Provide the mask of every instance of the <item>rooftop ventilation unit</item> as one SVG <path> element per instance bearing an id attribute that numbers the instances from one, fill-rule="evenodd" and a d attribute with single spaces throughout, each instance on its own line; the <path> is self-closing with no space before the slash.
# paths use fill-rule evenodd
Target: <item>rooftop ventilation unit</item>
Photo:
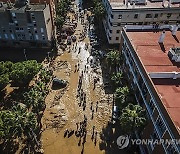
<path id="1" fill-rule="evenodd" d="M 16 4 L 15 2 L 16 6 L 22 6 L 29 5 L 30 4 L 30 0 L 16 0 Z"/>
<path id="2" fill-rule="evenodd" d="M 128 0 L 128 2 L 132 5 L 134 4 L 132 3 L 139 4 L 146 4 L 146 0 Z"/>
<path id="3" fill-rule="evenodd" d="M 168 53 L 169 58 L 173 61 L 178 62 L 180 62 L 180 47 L 176 47 L 178 48 L 171 48 Z"/>

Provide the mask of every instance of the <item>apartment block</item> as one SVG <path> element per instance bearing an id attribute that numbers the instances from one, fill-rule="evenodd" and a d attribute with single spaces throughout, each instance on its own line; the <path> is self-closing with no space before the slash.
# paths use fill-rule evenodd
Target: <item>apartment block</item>
<path id="1" fill-rule="evenodd" d="M 166 26 L 175 25 L 180 23 L 180 0 L 168 0 L 170 1 L 162 0 L 102 0 L 103 3 L 105 7 L 107 14 L 103 22 L 105 31 L 109 44 L 116 44 L 120 43 L 120 35 L 123 27 L 129 25 L 134 26 L 132 27 L 137 27 L 140 29 L 153 29 L 151 28 L 158 29 L 164 25 Z"/>
<path id="2" fill-rule="evenodd" d="M 120 46 L 122 53 L 124 57 L 124 64 L 123 68 L 127 75 L 130 84 L 135 93 L 136 100 L 146 111 L 148 120 L 148 124 L 138 137 L 145 139 L 180 139 L 180 42 L 180 32 L 176 31 L 146 32 L 145 31 L 133 32 L 127 28 L 128 29 L 123 28 L 121 38 L 121 42 Z M 166 154 L 180 154 L 180 144 L 168 144 L 165 142 L 159 145 L 150 144 L 144 145 L 139 145 L 141 153 L 146 154 Z"/>
<path id="3" fill-rule="evenodd" d="M 25 47 L 50 47 L 53 35 L 52 23 L 50 11 L 50 8 L 48 4 L 44 4 L 32 5 L 27 1 L 19 0 L 18 2 L 14 3 L 0 3 L 0 20 L 1 18 L 0 25 L 0 46 Z"/>

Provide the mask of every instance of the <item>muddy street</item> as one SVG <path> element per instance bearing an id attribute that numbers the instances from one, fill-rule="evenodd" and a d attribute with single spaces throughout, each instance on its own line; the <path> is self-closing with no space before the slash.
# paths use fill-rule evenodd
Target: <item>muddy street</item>
<path id="1" fill-rule="evenodd" d="M 54 61 L 51 67 L 53 68 L 53 75 L 60 79 L 68 81 L 68 86 L 62 89 L 52 89 L 46 99 L 46 107 L 42 121 L 42 135 L 41 139 L 43 146 L 44 152 L 48 154 L 50 153 L 57 154 L 80 154 L 78 153 L 93 154 L 104 153 L 104 150 L 100 149 L 100 144 L 102 141 L 100 136 L 104 127 L 106 127 L 108 123 L 111 119 L 112 109 L 112 94 L 106 94 L 104 88 L 103 83 L 102 72 L 99 59 L 98 61 L 95 57 L 90 56 L 90 52 L 91 48 L 90 43 L 88 36 L 88 28 L 78 20 L 77 28 L 76 29 L 75 34 L 79 39 L 80 33 L 84 32 L 85 37 L 82 41 L 78 39 L 75 43 L 71 44 L 65 52 L 60 51 L 61 53 Z M 86 32 L 83 31 L 87 28 Z M 86 17 L 86 14 L 83 15 Z M 86 18 L 83 19 L 86 21 Z"/>

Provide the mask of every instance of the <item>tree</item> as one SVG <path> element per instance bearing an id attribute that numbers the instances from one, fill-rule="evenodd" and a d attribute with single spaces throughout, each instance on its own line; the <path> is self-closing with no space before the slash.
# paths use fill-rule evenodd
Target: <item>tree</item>
<path id="1" fill-rule="evenodd" d="M 126 108 L 124 108 L 120 117 L 120 124 L 122 129 L 125 133 L 130 134 L 134 133 L 135 131 L 139 131 L 143 129 L 146 124 L 146 120 L 145 116 L 146 118 L 145 111 L 142 107 L 138 105 L 134 105 L 130 103 Z"/>
<path id="2" fill-rule="evenodd" d="M 129 89 L 126 85 L 125 87 L 120 87 L 116 89 L 115 94 L 115 101 L 117 102 L 120 109 L 121 110 L 128 105 L 127 99 L 129 95 Z"/>
<path id="3" fill-rule="evenodd" d="M 117 73 L 113 73 L 112 77 L 111 78 L 111 79 L 113 82 L 115 86 L 121 86 L 122 84 L 123 77 L 123 73 L 119 72 Z"/>
<path id="4" fill-rule="evenodd" d="M 64 23 L 64 17 L 57 15 L 55 19 L 55 23 L 58 28 L 62 28 L 62 27 Z"/>
<path id="5" fill-rule="evenodd" d="M 21 137 L 23 134 L 27 136 L 30 131 L 30 129 L 35 130 L 37 125 L 37 122 L 35 114 L 31 112 L 27 112 L 26 109 L 22 108 L 20 105 L 16 105 L 18 106 L 14 106 L 11 110 L 4 110 L 0 111 L 0 138 L 5 140 L 9 140 L 13 139 L 17 137 Z"/>
<path id="6" fill-rule="evenodd" d="M 95 18 L 96 22 L 94 22 L 98 24 L 96 25 L 99 27 L 98 34 L 99 32 L 99 37 L 102 33 L 102 28 L 103 30 L 102 25 L 102 21 L 105 16 L 106 12 L 105 8 L 102 2 L 97 1 L 93 3 L 95 3 L 95 5 L 93 11 Z"/>
<path id="7" fill-rule="evenodd" d="M 120 56 L 119 51 L 113 50 L 109 52 L 108 52 L 106 56 L 106 58 L 110 68 L 110 72 L 112 69 L 113 67 L 115 72 L 116 72 L 116 68 L 118 65 L 120 61 Z"/>
<path id="8" fill-rule="evenodd" d="M 106 12 L 103 4 L 101 3 L 103 2 L 95 2 L 95 6 L 93 12 L 95 16 L 95 17 L 98 21 L 99 24 L 101 22 L 99 21 L 103 21 L 102 20 L 105 16 Z"/>
<path id="9" fill-rule="evenodd" d="M 42 67 L 42 65 L 38 64 L 37 61 L 33 60 L 29 60 L 29 61 L 20 62 L 16 63 L 12 66 L 12 72 L 10 72 L 10 78 L 14 84 L 15 83 L 17 86 L 21 85 L 28 84 L 32 79 L 39 71 Z"/>

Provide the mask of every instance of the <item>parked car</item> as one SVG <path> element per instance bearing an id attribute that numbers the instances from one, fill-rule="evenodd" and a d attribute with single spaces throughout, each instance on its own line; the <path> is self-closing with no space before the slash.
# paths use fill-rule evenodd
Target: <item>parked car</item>
<path id="1" fill-rule="evenodd" d="M 119 110 L 118 106 L 113 106 L 113 119 L 116 120 L 119 118 Z"/>
<path id="2" fill-rule="evenodd" d="M 55 86 L 61 88 L 63 88 L 67 86 L 67 81 L 57 78 L 55 78 L 54 77 L 52 86 L 55 87 Z"/>

